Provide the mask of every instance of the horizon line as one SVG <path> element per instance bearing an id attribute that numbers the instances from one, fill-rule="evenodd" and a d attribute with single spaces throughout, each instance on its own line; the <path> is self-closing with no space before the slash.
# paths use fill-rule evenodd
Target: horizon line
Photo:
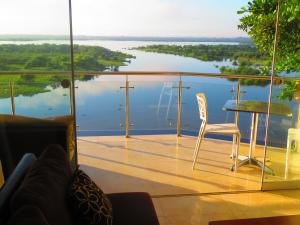
<path id="1" fill-rule="evenodd" d="M 191 36 L 185 35 L 187 36 L 178 35 L 174 36 L 176 35 L 97 35 L 81 34 L 72 35 L 75 37 L 101 37 L 105 38 L 108 37 L 127 38 L 252 38 L 248 36 L 240 36 L 242 35 L 236 36 Z M 64 36 L 62 37 L 67 37 L 70 35 L 66 34 L 12 34 L 6 33 L 8 34 L 0 34 L 0 36 L 46 36 L 59 37 Z"/>

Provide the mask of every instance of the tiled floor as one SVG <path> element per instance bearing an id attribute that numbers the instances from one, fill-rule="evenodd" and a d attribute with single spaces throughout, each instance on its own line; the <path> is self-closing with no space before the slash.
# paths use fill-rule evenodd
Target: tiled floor
<path id="1" fill-rule="evenodd" d="M 260 182 L 261 170 L 256 167 L 241 167 L 238 172 L 231 172 L 229 168 L 232 164 L 232 160 L 229 157 L 231 150 L 231 142 L 227 142 L 218 140 L 205 140 L 202 145 L 196 169 L 192 171 L 192 157 L 196 140 L 195 137 L 186 136 L 179 139 L 174 135 L 152 135 L 147 136 L 134 136 L 128 139 L 121 136 L 97 137 L 78 137 L 79 161 L 82 168 L 87 171 L 106 192 L 135 191 L 144 191 L 148 192 L 153 196 L 158 196 L 188 194 L 254 190 L 260 190 Z M 242 146 L 241 152 L 248 152 L 247 146 Z"/>
<path id="2" fill-rule="evenodd" d="M 161 225 L 207 225 L 209 221 L 250 218 L 300 214 L 300 190 L 295 191 L 287 191 L 265 192 L 250 193 L 230 194 L 209 195 L 199 196 L 192 196 L 161 198 L 153 198 L 153 200 L 159 220 Z"/>
<path id="3" fill-rule="evenodd" d="M 229 157 L 231 146 L 230 142 L 215 140 L 205 140 L 200 151 L 198 163 L 195 171 L 192 171 L 192 156 L 196 140 L 196 137 L 182 137 L 178 140 L 175 135 L 134 136 L 128 139 L 121 136 L 99 137 L 78 137 L 79 161 L 81 168 L 87 172 L 105 192 L 147 191 L 151 194 L 161 225 L 207 225 L 209 221 L 218 220 L 300 214 L 300 190 L 292 191 L 260 192 L 261 170 L 255 167 L 241 167 L 237 173 L 228 170 L 232 163 Z M 269 155 L 274 161 L 273 166 L 283 164 L 279 159 L 280 151 L 275 150 L 273 155 Z M 262 156 L 262 148 L 258 146 L 254 154 L 257 158 Z M 248 145 L 241 145 L 241 153 L 245 155 L 248 151 Z"/>

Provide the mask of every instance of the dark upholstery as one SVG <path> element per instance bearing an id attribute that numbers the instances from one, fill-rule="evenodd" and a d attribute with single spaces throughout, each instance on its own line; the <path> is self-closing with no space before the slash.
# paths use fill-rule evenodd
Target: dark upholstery
<path id="1" fill-rule="evenodd" d="M 31 154 L 29 153 L 24 155 L 20 162 L 15 169 L 14 172 L 5 183 L 5 184 L 2 188 L 0 194 L 0 224 L 4 224 L 7 220 L 10 215 L 9 209 L 9 205 L 10 199 L 15 191 L 16 191 L 23 180 L 29 168 L 36 160 L 35 154 Z"/>
<path id="2" fill-rule="evenodd" d="M 15 216 L 11 217 L 7 224 L 8 225 L 49 225 L 46 219 L 40 209 L 34 206 L 30 205 L 27 205 L 22 207 L 13 215 Z"/>
<path id="3" fill-rule="evenodd" d="M 34 153 L 38 158 L 42 152 L 48 145 L 53 144 L 60 144 L 66 150 L 68 146 L 67 133 L 68 129 L 68 125 L 64 123 L 51 120 L 46 120 L 26 117 L 18 116 L 4 115 L 0 115 L 0 159 L 2 163 L 4 178 L 7 179 L 14 169 L 25 153 Z"/>
<path id="4" fill-rule="evenodd" d="M 50 225 L 59 225 L 61 224 L 68 225 L 72 224 L 71 216 L 67 204 L 65 196 L 68 183 L 71 177 L 71 171 L 66 153 L 60 146 L 54 145 L 50 145 L 43 153 L 40 157 L 33 165 L 25 177 L 23 182 L 20 187 L 11 199 L 11 211 L 14 212 L 26 205 L 35 205 L 42 211 L 49 224 Z"/>
<path id="5" fill-rule="evenodd" d="M 32 225 L 38 224 L 41 225 L 65 225 L 78 224 L 78 221 L 73 219 L 69 210 L 66 200 L 66 194 L 71 178 L 71 171 L 69 162 L 65 151 L 60 146 L 52 145 L 36 160 L 32 155 L 26 156 L 18 165 L 10 177 L 4 185 L 0 192 L 0 199 L 6 199 L 0 202 L 0 206 L 6 205 L 6 210 L 2 210 L 0 216 L 0 224 L 6 224 L 9 219 L 9 225 L 21 224 Z M 118 193 L 114 194 L 108 194 L 107 196 L 111 202 L 113 210 L 113 225 L 159 225 L 155 210 L 150 196 L 146 193 Z"/>
<path id="6" fill-rule="evenodd" d="M 113 210 L 113 225 L 159 225 L 155 210 L 151 198 L 148 193 L 136 192 L 130 193 L 124 193 L 106 194 L 112 204 Z"/>

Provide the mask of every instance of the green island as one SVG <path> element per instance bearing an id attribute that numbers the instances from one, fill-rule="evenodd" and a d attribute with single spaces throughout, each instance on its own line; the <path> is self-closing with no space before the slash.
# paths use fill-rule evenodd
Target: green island
<path id="1" fill-rule="evenodd" d="M 45 44 L 39 45 L 30 44 L 20 45 L 4 44 L 6 45 L 0 45 L 0 71 L 24 71 L 22 72 L 30 71 L 70 71 L 70 46 L 68 45 Z M 110 50 L 102 47 L 92 46 L 74 45 L 74 65 L 76 71 L 103 71 L 110 67 L 117 67 L 125 65 L 126 62 L 130 62 L 129 59 L 134 57 L 134 56 L 127 54 Z"/>
<path id="2" fill-rule="evenodd" d="M 3 45 L 0 45 L 0 71 L 28 72 L 49 71 L 49 73 L 59 71 L 70 71 L 70 46 L 68 45 L 45 44 L 39 45 L 30 44 L 22 45 L 7 44 Z M 102 47 L 94 46 L 90 46 L 74 45 L 74 66 L 76 71 L 103 71 L 108 69 L 110 70 L 117 71 L 119 66 L 127 65 L 134 56 L 127 54 L 110 50 Z M 9 81 L 14 83 L 14 96 L 23 95 L 30 96 L 35 94 L 49 91 L 49 87 L 57 87 L 63 79 L 70 79 L 70 76 L 54 75 L 37 75 L 8 75 L 2 74 L 0 77 L 0 97 L 10 97 Z M 76 76 L 76 80 L 82 80 L 91 79 L 91 76 Z"/>
<path id="3" fill-rule="evenodd" d="M 205 45 L 202 44 L 198 45 L 154 45 L 144 46 L 133 48 L 137 50 L 148 52 L 152 52 L 170 54 L 198 59 L 202 61 L 214 61 L 218 62 L 226 60 L 230 60 L 232 62 L 232 66 L 218 66 L 221 73 L 226 74 L 258 75 L 269 75 L 269 72 L 265 69 L 270 63 L 266 54 L 261 53 L 255 45 L 251 44 L 225 45 Z M 266 81 L 249 79 L 244 79 L 240 81 L 244 85 L 259 85 L 263 86 L 268 84 L 270 82 Z"/>

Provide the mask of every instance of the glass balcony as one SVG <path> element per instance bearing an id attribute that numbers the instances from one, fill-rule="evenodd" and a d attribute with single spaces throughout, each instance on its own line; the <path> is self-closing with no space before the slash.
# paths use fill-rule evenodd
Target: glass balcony
<path id="1" fill-rule="evenodd" d="M 134 192 L 149 192 L 161 225 L 189 224 L 206 225 L 213 220 L 220 220 L 300 214 L 300 191 L 282 191 L 282 189 L 300 189 L 300 73 L 291 72 L 300 68 L 287 63 L 298 63 L 299 51 L 292 50 L 299 37 L 297 32 L 299 11 L 292 1 L 272 1 L 250 1 L 234 1 L 224 4 L 212 1 L 96 1 L 31 1 L 23 3 L 2 3 L 2 21 L 7 21 L 1 29 L 0 82 L 0 188 L 8 176 L 3 172 L 9 164 L 13 168 L 24 152 L 32 152 L 38 156 L 48 144 L 59 143 L 66 149 L 73 168 L 80 166 L 105 193 Z M 209 133 L 204 136 L 194 168 L 193 169 L 194 153 L 201 123 L 196 93 L 204 93 L 207 99 L 208 124 L 236 124 L 240 131 L 241 139 L 236 169 L 232 135 Z M 289 95 L 281 98 L 284 91 Z"/>
<path id="2" fill-rule="evenodd" d="M 58 116 L 65 116 L 71 114 L 70 91 L 70 80 L 63 76 L 58 77 L 52 74 L 36 75 L 27 75 L 14 74 L 10 75 L 5 75 L 1 76 L 2 80 L 1 87 L 2 92 L 1 97 L 1 103 L 0 114 L 9 114 L 29 117 L 44 118 Z"/>
<path id="3" fill-rule="evenodd" d="M 260 161 L 263 168 L 251 164 L 242 166 L 235 172 L 230 171 L 233 161 L 230 157 L 232 145 L 232 136 L 207 134 L 201 147 L 195 170 L 192 170 L 192 157 L 201 123 L 195 94 L 201 92 L 206 95 L 208 107 L 208 123 L 233 123 L 237 120 L 241 135 L 240 155 L 248 155 L 251 141 L 252 121 L 251 112 L 236 112 L 226 108 L 225 103 L 230 100 L 234 102 L 255 101 L 262 102 L 268 107 L 269 79 L 252 76 L 236 76 L 227 75 L 144 72 L 120 72 L 86 73 L 77 73 L 75 84 L 78 150 L 79 163 L 97 177 L 104 179 L 105 189 L 109 192 L 116 192 L 124 190 L 141 191 L 145 190 L 154 195 L 183 194 L 259 190 L 268 183 L 293 181 L 297 183 L 299 177 L 297 167 L 293 165 L 297 162 L 297 126 L 299 107 L 298 99 L 279 101 L 278 96 L 283 86 L 275 84 L 272 104 L 286 107 L 291 113 L 271 116 L 266 150 L 264 146 L 267 110 L 258 114 L 256 144 L 251 157 Z M 1 114 L 41 118 L 45 119 L 61 116 L 71 115 L 71 86 L 65 74 L 53 74 L 49 73 L 34 75 L 22 75 L 24 79 L 16 81 L 15 77 L 20 74 L 0 75 L 8 78 L 1 83 L 2 91 L 1 100 Z M 254 85 L 246 85 L 250 78 L 258 82 Z M 121 185 L 114 185 L 113 179 L 119 180 Z M 283 78 L 278 78 L 276 83 L 281 83 Z M 262 173 L 265 177 L 262 184 Z"/>

